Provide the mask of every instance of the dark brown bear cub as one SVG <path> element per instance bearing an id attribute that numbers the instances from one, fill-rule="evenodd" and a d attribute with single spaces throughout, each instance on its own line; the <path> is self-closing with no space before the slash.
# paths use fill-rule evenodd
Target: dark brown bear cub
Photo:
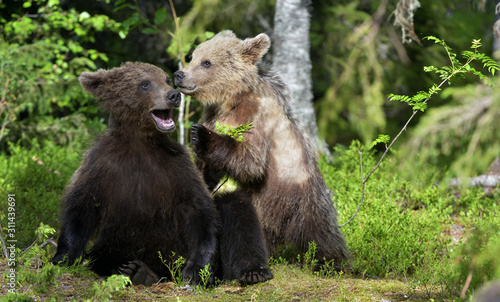
<path id="1" fill-rule="evenodd" d="M 242 193 L 235 193 L 224 197 L 224 204 L 233 202 L 248 206 L 241 220 L 245 223 L 245 231 L 249 233 L 248 242 L 261 247 L 261 251 L 248 262 L 237 262 L 234 272 L 222 272 L 220 262 L 230 262 L 232 258 L 222 260 L 219 255 L 231 254 L 234 259 L 239 254 L 219 252 L 218 240 L 235 240 L 232 235 L 227 235 L 223 228 L 235 228 L 231 225 L 221 225 L 219 214 L 208 190 L 185 148 L 167 136 L 176 128 L 171 116 L 173 108 L 179 105 L 180 94 L 171 87 L 169 78 L 162 70 L 152 65 L 143 63 L 127 63 L 118 68 L 82 74 L 79 79 L 84 89 L 101 100 L 104 108 L 109 112 L 111 121 L 109 131 L 100 137 L 86 154 L 80 167 L 74 174 L 62 200 L 63 205 L 61 233 L 57 251 L 51 262 L 72 264 L 75 260 L 84 255 L 86 244 L 94 237 L 89 254 L 91 269 L 104 277 L 118 272 L 130 276 L 134 284 L 151 284 L 161 277 L 172 278 L 168 269 L 160 260 L 158 252 L 166 259 L 170 259 L 173 252 L 187 260 L 181 272 L 184 278 L 195 283 L 202 282 L 199 273 L 208 263 L 217 275 L 228 275 L 238 279 L 243 283 L 253 283 L 263 281 L 273 277 L 266 266 L 266 254 L 255 212 L 252 218 L 252 205 Z M 235 214 L 238 221 L 240 212 L 226 213 L 221 211 L 223 215 Z M 213 273 L 209 284 L 215 279 Z"/>
<path id="2" fill-rule="evenodd" d="M 308 137 L 297 128 L 295 118 L 290 114 L 289 97 L 286 85 L 274 73 L 256 64 L 270 47 L 270 38 L 264 34 L 241 41 L 230 31 L 223 31 L 197 47 L 189 65 L 174 74 L 175 82 L 183 93 L 191 95 L 205 104 L 203 125 L 194 125 L 192 131 L 193 148 L 198 158 L 196 163 L 201 169 L 208 184 L 216 184 L 220 175 L 227 174 L 236 180 L 245 191 L 250 192 L 265 234 L 268 248 L 277 257 L 276 252 L 284 247 L 306 252 L 309 242 L 315 241 L 317 245 L 316 256 L 320 263 L 324 260 L 334 260 L 334 266 L 339 267 L 350 258 L 346 243 L 337 223 L 337 213 L 332 202 L 331 195 L 318 169 L 316 151 Z M 252 122 L 254 128 L 243 134 L 244 141 L 238 141 L 229 136 L 216 134 L 215 122 L 235 127 Z"/>

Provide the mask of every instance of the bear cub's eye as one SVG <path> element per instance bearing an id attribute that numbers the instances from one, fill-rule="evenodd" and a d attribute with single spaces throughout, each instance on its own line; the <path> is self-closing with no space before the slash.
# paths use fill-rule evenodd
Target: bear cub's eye
<path id="1" fill-rule="evenodd" d="M 141 89 L 146 90 L 150 87 L 150 81 L 146 80 L 144 81 L 142 81 L 140 85 Z"/>
<path id="2" fill-rule="evenodd" d="M 202 62 L 202 66 L 206 68 L 209 68 L 211 66 L 211 62 L 207 60 L 206 60 Z"/>

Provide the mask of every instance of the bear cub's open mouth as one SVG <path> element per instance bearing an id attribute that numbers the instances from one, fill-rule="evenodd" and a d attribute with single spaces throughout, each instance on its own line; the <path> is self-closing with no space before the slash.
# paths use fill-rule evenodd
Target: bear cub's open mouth
<path id="1" fill-rule="evenodd" d="M 154 121 L 158 130 L 163 131 L 171 131 L 175 129 L 175 124 L 171 117 L 171 111 L 170 109 L 167 109 L 163 110 L 153 110 L 151 113 Z"/>

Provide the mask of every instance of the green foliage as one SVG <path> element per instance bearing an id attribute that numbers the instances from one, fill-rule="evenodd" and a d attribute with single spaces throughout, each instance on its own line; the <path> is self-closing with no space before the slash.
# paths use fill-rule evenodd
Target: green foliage
<path id="1" fill-rule="evenodd" d="M 30 140 L 31 149 L 22 148 L 19 144 L 10 144 L 9 148 L 10 156 L 0 155 L 0 191 L 2 196 L 9 194 L 15 194 L 16 228 L 16 237 L 19 246 L 28 246 L 34 239 L 33 232 L 41 223 L 52 226 L 59 226 L 58 217 L 60 210 L 60 199 L 69 179 L 80 163 L 80 153 L 67 147 L 59 147 L 49 141 L 41 143 L 36 140 Z M 7 213 L 6 198 L 0 202 L 0 215 Z M 6 217 L 1 218 L 3 228 L 7 226 Z"/>
<path id="2" fill-rule="evenodd" d="M 76 78 L 82 71 L 93 70 L 97 68 L 96 62 L 109 60 L 106 55 L 94 49 L 85 48 L 83 44 L 95 42 L 95 33 L 105 30 L 116 32 L 120 30 L 120 24 L 104 15 L 91 15 L 87 12 L 78 12 L 73 9 L 64 10 L 58 0 L 36 0 L 23 2 L 25 11 L 19 14 L 15 13 L 0 19 L 2 27 L 0 31 L 0 55 L 2 59 L 0 66 L 0 85 L 1 89 L 0 118 L 1 127 L 0 140 L 2 152 L 6 150 L 5 138 L 12 141 L 17 141 L 27 136 L 59 140 L 63 143 L 76 139 L 73 135 L 74 127 L 82 123 L 81 128 L 96 126 L 101 130 L 102 121 L 96 120 L 96 105 L 90 97 L 84 95 Z"/>
<path id="3" fill-rule="evenodd" d="M 212 272 L 210 267 L 210 263 L 207 263 L 201 271 L 200 269 L 199 275 L 201 279 L 203 286 L 204 287 L 206 288 L 210 279 Z"/>
<path id="4" fill-rule="evenodd" d="M 166 259 L 163 259 L 162 255 L 160 251 L 158 251 L 159 257 L 163 264 L 167 267 L 169 271 L 173 281 L 176 285 L 180 286 L 184 283 L 184 279 L 182 275 L 182 269 L 186 261 L 186 260 L 183 256 L 176 257 L 176 255 L 174 251 L 173 250 L 170 256 L 170 260 Z"/>
<path id="5" fill-rule="evenodd" d="M 121 275 L 112 275 L 100 283 L 94 282 L 93 287 L 94 295 L 91 300 L 84 300 L 87 301 L 106 301 L 104 302 L 110 301 L 114 294 L 123 290 L 128 286 L 132 284 L 129 277 Z"/>
<path id="6" fill-rule="evenodd" d="M 229 125 L 222 124 L 218 122 L 216 122 L 215 127 L 216 132 L 219 134 L 223 135 L 227 135 L 233 138 L 237 141 L 244 141 L 244 139 L 243 134 L 248 131 L 253 127 L 253 123 L 246 123 L 239 126 L 235 128 Z"/>
<path id="7" fill-rule="evenodd" d="M 424 38 L 425 39 L 431 40 L 438 44 L 442 45 L 449 57 L 451 66 L 446 66 L 440 69 L 433 66 L 428 66 L 424 68 L 424 71 L 429 72 L 434 72 L 439 75 L 442 80 L 450 80 L 457 75 L 463 76 L 465 74 L 470 73 L 479 77 L 479 79 L 484 80 L 486 84 L 492 86 L 493 84 L 483 73 L 470 66 L 470 63 L 474 61 L 479 61 L 483 64 L 483 68 L 487 68 L 488 72 L 494 75 L 497 70 L 500 70 L 499 65 L 497 62 L 486 55 L 478 52 L 477 50 L 482 46 L 480 40 L 474 39 L 473 38 L 471 47 L 472 51 L 463 51 L 462 55 L 466 60 L 464 64 L 456 58 L 457 56 L 447 44 L 442 40 L 433 36 L 429 36 Z"/>
<path id="8" fill-rule="evenodd" d="M 445 295 L 457 295 L 462 288 L 468 275 L 472 270 L 473 276 L 468 295 L 483 283 L 498 277 L 500 270 L 500 264 L 497 257 L 500 247 L 498 205 L 497 200 L 486 197 L 480 188 L 464 189 L 460 197 L 454 197 L 449 191 L 440 189 L 429 182 L 423 186 L 410 183 L 398 175 L 391 173 L 400 164 L 393 158 L 383 163 L 381 168 L 366 184 L 366 195 L 364 205 L 356 219 L 341 229 L 353 254 L 352 270 L 371 276 L 383 278 L 401 278 L 407 282 L 410 291 L 423 288 L 429 293 L 440 291 Z M 335 162 L 328 162 L 325 157 L 320 159 L 320 168 L 327 184 L 334 194 L 336 207 L 339 214 L 339 223 L 343 223 L 356 210 L 361 192 L 361 177 L 359 173 L 359 149 L 363 152 L 363 165 L 372 166 L 375 162 L 374 153 L 355 141 L 348 149 L 338 146 L 335 150 Z M 439 167 L 434 167 L 416 158 L 413 162 L 413 171 L 426 170 L 431 174 L 435 174 Z M 461 241 L 451 235 L 456 229 L 460 230 Z"/>
<path id="9" fill-rule="evenodd" d="M 458 108 L 454 107 L 450 110 L 442 110 L 447 107 L 438 108 L 432 113 L 424 117 L 423 121 L 431 120 L 429 128 L 425 129 L 425 135 L 421 137 L 414 135 L 412 139 L 414 142 L 409 151 L 406 148 L 405 157 L 410 153 L 418 152 L 418 145 L 415 149 L 415 141 L 420 144 L 422 140 L 433 142 L 434 144 L 449 145 L 449 136 L 454 137 L 448 132 L 454 132 L 461 131 L 462 135 L 456 137 L 457 142 L 454 147 L 459 148 L 463 148 L 464 142 L 464 133 L 467 138 L 468 130 L 475 126 L 476 130 L 470 139 L 470 143 L 465 157 L 458 157 L 457 163 L 461 161 L 466 163 L 467 168 L 466 172 L 470 172 L 471 160 L 473 152 L 477 150 L 481 140 L 481 136 L 491 136 L 490 132 L 487 127 L 483 127 L 485 123 L 498 123 L 492 116 L 496 115 L 496 110 L 488 110 L 492 105 L 496 98 L 490 95 L 488 99 L 484 101 L 478 102 L 476 94 L 470 107 L 462 111 L 457 111 Z M 389 149 L 393 143 L 406 128 L 408 124 L 419 110 L 424 111 L 427 107 L 427 103 L 431 97 L 437 93 L 445 83 L 449 83 L 457 78 L 462 78 L 469 74 L 475 75 L 488 86 L 493 86 L 492 81 L 482 73 L 471 66 L 474 61 L 479 61 L 483 63 L 483 67 L 487 67 L 488 71 L 493 74 L 499 69 L 499 65 L 493 60 L 487 56 L 477 51 L 481 44 L 479 40 L 473 40 L 471 48 L 474 51 L 466 51 L 464 57 L 466 62 L 460 62 L 457 58 L 457 56 L 443 40 L 431 36 L 425 38 L 433 41 L 438 44 L 442 45 L 446 52 L 450 61 L 450 65 L 439 69 L 433 66 L 428 66 L 423 69 L 427 72 L 435 72 L 441 77 L 442 81 L 440 84 L 433 84 L 428 92 L 420 92 L 411 97 L 404 95 L 389 94 L 388 98 L 392 101 L 398 101 L 407 103 L 412 106 L 413 112 L 403 128 L 389 146 Z M 440 115 L 440 119 L 452 121 L 457 120 L 451 125 L 440 126 L 436 121 L 436 111 Z M 439 147 L 434 146 L 428 150 L 435 153 Z M 437 154 L 441 157 L 446 156 L 446 149 L 445 151 Z M 492 149 L 490 142 L 486 143 L 486 149 Z M 434 141 L 431 139 L 444 134 L 444 136 Z M 493 145 L 493 150 L 499 146 Z M 490 156 L 489 161 L 491 162 L 493 158 Z M 409 165 L 405 163 L 406 168 Z M 453 153 L 455 157 L 457 153 Z M 497 152 L 494 156 L 498 156 Z"/>
<path id="10" fill-rule="evenodd" d="M 306 252 L 303 256 L 303 265 L 311 271 L 313 271 L 316 267 L 318 261 L 315 257 L 317 250 L 317 245 L 315 241 L 309 242 L 308 249 Z M 301 255 L 298 255 L 298 261 L 301 262 Z"/>
<path id="11" fill-rule="evenodd" d="M 418 110 L 423 112 L 427 108 L 427 104 L 424 101 L 428 100 L 430 98 L 431 94 L 423 91 L 419 91 L 415 96 L 410 97 L 403 95 L 399 95 L 389 94 L 387 98 L 391 101 L 397 101 L 407 103 L 411 106 L 413 110 Z M 433 86 L 431 89 L 436 92 L 440 89 Z"/>
<path id="12" fill-rule="evenodd" d="M 442 226 L 450 222 L 445 214 L 450 209 L 446 208 L 440 212 L 434 211 L 416 211 L 402 207 L 400 203 L 407 197 L 402 189 L 406 186 L 405 182 L 389 172 L 391 168 L 384 165 L 366 184 L 366 195 L 364 205 L 355 220 L 345 226 L 342 230 L 353 254 L 353 269 L 362 273 L 381 277 L 400 276 L 413 272 L 415 267 L 423 265 L 434 258 L 437 253 L 446 248 L 447 241 L 441 236 Z M 358 143 L 353 143 L 348 150 L 336 149 L 335 163 L 327 163 L 324 159 L 319 163 L 326 182 L 334 194 L 335 198 L 335 204 L 338 210 L 340 224 L 347 220 L 356 210 L 360 196 L 361 178 L 359 174 L 359 159 L 358 148 L 363 152 L 363 166 L 374 166 L 373 153 Z"/>
<path id="13" fill-rule="evenodd" d="M 463 243 L 457 246 L 450 255 L 448 262 L 449 269 L 447 275 L 449 289 L 455 292 L 460 292 L 470 274 L 470 284 L 467 293 L 469 295 L 473 294 L 481 285 L 490 281 L 500 278 L 500 261 L 498 257 L 500 253 L 500 218 L 498 215 L 498 204 L 482 213 L 482 219 L 477 219 L 477 215 L 464 214 L 476 220 L 471 226 L 470 234 Z"/>
<path id="14" fill-rule="evenodd" d="M 330 143 L 340 142 L 346 144 L 354 137 L 359 138 L 366 142 L 371 141 L 377 136 L 377 132 L 383 130 L 387 124 L 383 109 L 385 100 L 384 93 L 384 70 L 386 66 L 387 58 L 381 56 L 378 50 L 385 47 L 387 38 L 372 30 L 375 22 L 373 17 L 359 2 L 346 1 L 333 4 L 318 5 L 317 14 L 311 19 L 316 21 L 311 23 L 311 39 L 312 51 L 311 58 L 316 58 L 313 62 L 313 76 L 314 90 L 321 90 L 319 102 L 315 102 L 319 133 Z M 336 20 L 345 20 L 349 26 L 344 25 Z"/>
<path id="15" fill-rule="evenodd" d="M 386 145 L 387 148 L 387 145 L 390 141 L 390 137 L 391 136 L 387 135 L 380 134 L 377 139 L 373 142 L 371 148 L 372 148 L 379 143 L 382 143 Z"/>
<path id="16" fill-rule="evenodd" d="M 37 284 L 36 293 L 41 294 L 46 294 L 51 292 L 58 283 L 56 277 L 62 271 L 60 267 L 51 265 L 49 264 L 48 247 L 42 248 L 38 245 L 47 239 L 51 235 L 55 233 L 55 229 L 41 223 L 34 233 L 36 234 L 36 239 L 24 252 L 22 249 L 16 248 L 16 259 L 17 265 L 15 266 L 16 272 L 15 271 L 16 277 L 15 279 L 17 284 Z M 31 269 L 36 267 L 36 270 Z"/>
<path id="17" fill-rule="evenodd" d="M 500 98 L 492 88 L 480 85 L 469 85 L 455 88 L 448 88 L 443 91 L 443 95 L 455 99 L 448 104 L 435 108 L 430 108 L 420 120 L 417 126 L 410 131 L 409 138 L 402 147 L 399 153 L 402 163 L 398 173 L 404 175 L 411 171 L 415 171 L 410 162 L 404 159 L 418 157 L 430 166 L 436 165 L 444 168 L 439 171 L 438 181 L 444 177 L 452 177 L 463 176 L 470 177 L 487 172 L 491 163 L 500 153 L 500 145 L 496 143 L 499 137 L 497 130 L 500 126 Z"/>
<path id="18" fill-rule="evenodd" d="M 412 96 L 417 94 L 424 87 L 431 87 L 434 82 L 434 75 L 423 71 L 421 65 L 445 66 L 449 61 L 448 54 L 442 51 L 442 46 L 431 41 L 421 39 L 425 35 L 432 35 L 445 38 L 453 49 L 468 49 L 471 40 L 483 37 L 482 43 L 486 53 L 491 48 L 492 40 L 487 34 L 495 20 L 491 5 L 487 5 L 485 10 L 476 9 L 466 2 L 420 2 L 422 7 L 413 12 L 412 28 L 417 37 L 412 44 L 401 42 L 401 36 L 396 33 L 394 25 L 396 17 L 394 11 L 398 5 L 402 6 L 400 1 L 343 1 L 315 3 L 311 21 L 311 54 L 315 101 L 319 133 L 331 145 L 338 143 L 348 145 L 352 139 L 358 139 L 365 143 L 371 142 L 377 137 L 377 133 L 393 133 L 398 130 L 405 119 L 406 106 L 398 103 L 386 103 L 386 97 L 389 93 Z M 433 106 L 441 105 L 445 100 L 438 96 L 433 102 Z M 476 82 L 476 78 L 468 77 L 461 80 L 465 84 Z"/>
<path id="19" fill-rule="evenodd" d="M 479 61 L 483 63 L 483 67 L 487 67 L 488 71 L 494 76 L 495 71 L 500 69 L 498 63 L 484 54 L 476 52 L 481 45 L 480 40 L 473 40 L 471 48 L 474 51 L 466 51 L 462 54 L 466 60 L 463 64 L 456 58 L 457 56 L 445 42 L 445 41 L 432 36 L 429 36 L 424 38 L 432 41 L 443 46 L 450 60 L 450 66 L 445 66 L 441 68 L 437 68 L 433 66 L 428 66 L 424 67 L 424 71 L 429 72 L 434 72 L 439 75 L 443 81 L 440 85 L 434 84 L 430 87 L 428 92 L 421 91 L 411 97 L 404 95 L 389 94 L 388 97 L 390 101 L 398 101 L 408 103 L 414 111 L 424 111 L 427 107 L 427 101 L 441 90 L 441 86 L 446 82 L 450 82 L 457 77 L 464 77 L 465 74 L 472 74 L 477 76 L 488 85 L 493 86 L 493 82 L 481 72 L 473 68 L 470 64 L 474 61 Z"/>

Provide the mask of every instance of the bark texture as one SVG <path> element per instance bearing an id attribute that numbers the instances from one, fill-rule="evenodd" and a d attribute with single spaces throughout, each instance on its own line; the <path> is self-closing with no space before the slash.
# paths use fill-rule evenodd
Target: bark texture
<path id="1" fill-rule="evenodd" d="M 312 91 L 311 68 L 309 35 L 310 23 L 310 15 L 309 10 L 311 6 L 311 1 L 307 0 L 277 0 L 274 22 L 273 45 L 273 69 L 281 76 L 283 80 L 289 87 L 291 95 L 291 105 L 292 113 L 297 117 L 300 122 L 299 127 L 302 131 L 308 132 L 314 142 L 317 142 L 317 130 L 316 119 L 312 103 L 313 96 Z"/>
<path id="2" fill-rule="evenodd" d="M 497 61 L 500 60 L 500 1 L 496 1 L 495 12 L 495 21 L 493 25 L 493 50 L 493 56 Z"/>

